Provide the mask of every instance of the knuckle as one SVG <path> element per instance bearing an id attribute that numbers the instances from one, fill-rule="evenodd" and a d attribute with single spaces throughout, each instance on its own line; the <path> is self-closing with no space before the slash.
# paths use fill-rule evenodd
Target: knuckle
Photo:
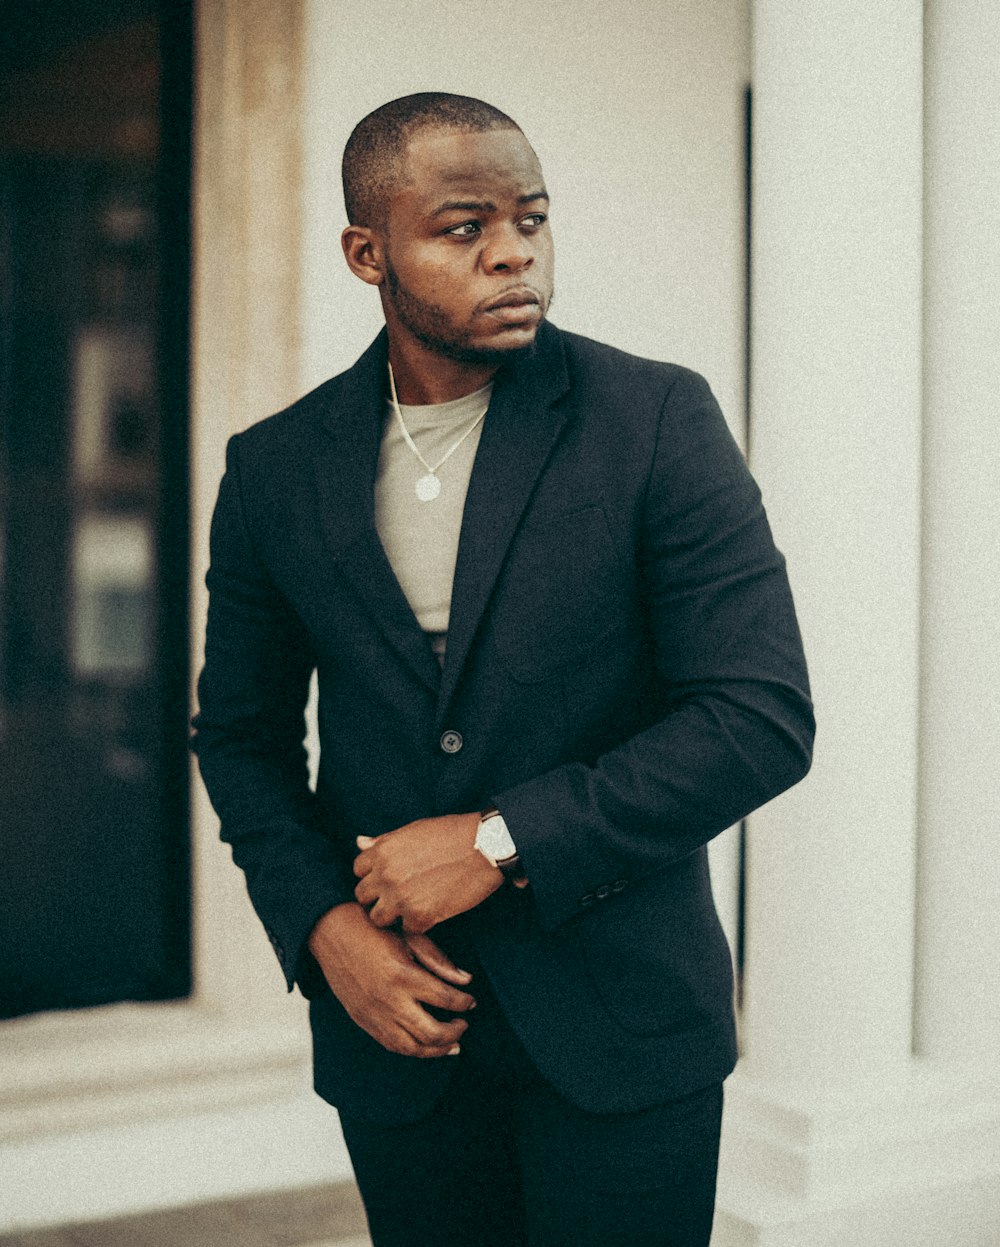
<path id="1" fill-rule="evenodd" d="M 389 1032 L 389 1038 L 384 1042 L 384 1046 L 401 1055 L 414 1055 L 415 1051 L 419 1045 L 409 1033 L 394 1029 Z"/>
<path id="2" fill-rule="evenodd" d="M 425 986 L 430 973 L 422 964 L 405 956 L 399 963 L 399 971 L 401 981 L 411 993 L 416 993 Z"/>
<path id="3" fill-rule="evenodd" d="M 426 1024 L 421 1024 L 417 1030 L 417 1038 L 421 1044 L 432 1046 L 439 1045 L 445 1042 L 446 1038 L 446 1032 L 441 1025 L 431 1021 Z"/>

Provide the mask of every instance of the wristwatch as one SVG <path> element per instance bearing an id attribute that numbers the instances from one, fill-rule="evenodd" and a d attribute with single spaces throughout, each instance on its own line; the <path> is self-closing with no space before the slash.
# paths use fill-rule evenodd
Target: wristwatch
<path id="1" fill-rule="evenodd" d="M 520 859 L 506 823 L 499 811 L 494 807 L 482 811 L 476 834 L 474 846 L 490 863 L 501 871 L 506 879 L 518 887 L 525 887 L 528 881 L 521 869 Z"/>

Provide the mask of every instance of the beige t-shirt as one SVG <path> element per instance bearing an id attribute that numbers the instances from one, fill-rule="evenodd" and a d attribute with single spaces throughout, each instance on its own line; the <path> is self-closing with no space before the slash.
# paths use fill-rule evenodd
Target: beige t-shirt
<path id="1" fill-rule="evenodd" d="M 394 572 L 422 629 L 429 634 L 437 657 L 443 663 L 461 523 L 468 486 L 483 425 L 482 420 L 436 472 L 441 488 L 437 498 L 424 502 L 417 497 L 416 484 L 428 471 L 405 442 L 399 422 L 389 401 L 375 484 L 375 517 L 377 531 Z M 490 404 L 491 384 L 471 394 L 442 404 L 418 406 L 399 405 L 407 431 L 426 462 L 434 468 Z"/>

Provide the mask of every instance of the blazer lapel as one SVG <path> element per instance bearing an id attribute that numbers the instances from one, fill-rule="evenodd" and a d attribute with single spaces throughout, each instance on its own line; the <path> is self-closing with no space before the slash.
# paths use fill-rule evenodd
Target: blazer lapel
<path id="1" fill-rule="evenodd" d="M 439 726 L 443 721 L 507 551 L 535 485 L 566 421 L 566 408 L 554 404 L 570 388 L 563 348 L 557 330 L 543 323 L 534 351 L 498 375 L 473 468 L 465 505 L 454 581 L 444 668 L 438 698 Z"/>
<path id="2" fill-rule="evenodd" d="M 441 677 L 439 665 L 396 578 L 377 533 L 374 516 L 374 486 L 383 426 L 387 349 L 384 329 L 356 364 L 340 380 L 340 388 L 331 390 L 314 461 L 315 478 L 325 541 L 339 570 L 348 578 L 367 611 L 394 651 L 436 693 Z"/>

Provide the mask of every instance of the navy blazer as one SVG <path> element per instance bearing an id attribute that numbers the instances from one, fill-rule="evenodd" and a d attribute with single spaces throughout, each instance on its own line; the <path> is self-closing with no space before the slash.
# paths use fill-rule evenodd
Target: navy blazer
<path id="1" fill-rule="evenodd" d="M 384 331 L 354 367 L 231 440 L 212 527 L 209 618 L 194 745 L 222 829 L 287 977 L 310 997 L 317 1091 L 344 1110 L 384 1121 L 413 1120 L 429 1108 L 450 1078 L 451 1063 L 392 1055 L 352 1022 L 329 990 L 305 944 L 314 922 L 333 905 L 353 899 L 355 836 L 387 832 L 417 818 L 497 806 L 507 822 L 531 883 L 525 891 L 506 888 L 434 931 L 448 948 L 448 927 L 475 949 L 509 1020 L 539 1069 L 561 1093 L 590 1112 L 630 1111 L 684 1094 L 726 1076 L 735 1060 L 731 959 L 712 901 L 705 845 L 711 838 L 797 781 L 808 770 L 814 727 L 804 659 L 782 557 L 774 546 L 757 488 L 705 381 L 687 369 L 645 360 L 543 324 L 535 348 L 498 372 L 465 503 L 443 672 L 394 577 L 374 527 L 373 486 L 385 413 L 386 340 Z M 304 747 L 304 709 L 312 670 L 318 672 L 321 760 L 315 793 L 309 788 Z"/>

